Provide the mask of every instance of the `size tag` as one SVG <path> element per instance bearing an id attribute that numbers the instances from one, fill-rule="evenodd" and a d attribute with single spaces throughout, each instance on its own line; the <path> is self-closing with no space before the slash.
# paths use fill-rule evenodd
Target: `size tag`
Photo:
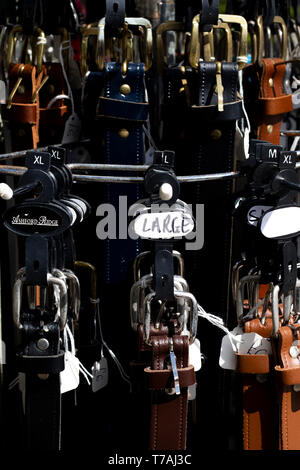
<path id="1" fill-rule="evenodd" d="M 189 345 L 189 364 L 194 366 L 194 368 L 195 372 L 200 370 L 202 366 L 201 355 L 201 348 L 199 339 L 196 338 L 194 342 L 193 343 Z"/>
<path id="2" fill-rule="evenodd" d="M 151 213 L 141 214 L 133 221 L 133 229 L 134 233 L 142 238 L 151 239 L 168 239 L 172 238 L 183 237 L 193 231 L 194 227 L 194 222 L 192 217 L 188 212 L 170 211 L 171 212 Z"/>
<path id="3" fill-rule="evenodd" d="M 106 357 L 102 357 L 100 361 L 95 361 L 92 367 L 92 376 L 93 374 L 92 383 L 92 390 L 94 393 L 107 386 L 108 382 L 108 365 Z"/>
<path id="4" fill-rule="evenodd" d="M 6 91 L 6 86 L 4 81 L 2 80 L 0 80 L 0 104 L 6 104 L 7 100 Z"/>
<path id="5" fill-rule="evenodd" d="M 76 389 L 79 385 L 79 361 L 77 357 L 69 351 L 65 351 L 65 369 L 60 373 L 60 377 L 61 393 L 65 393 L 72 390 Z"/>
<path id="6" fill-rule="evenodd" d="M 74 142 L 78 142 L 80 138 L 82 125 L 81 121 L 76 113 L 72 113 L 70 117 L 67 120 L 65 125 L 64 134 L 62 140 L 62 144 L 72 143 Z"/>

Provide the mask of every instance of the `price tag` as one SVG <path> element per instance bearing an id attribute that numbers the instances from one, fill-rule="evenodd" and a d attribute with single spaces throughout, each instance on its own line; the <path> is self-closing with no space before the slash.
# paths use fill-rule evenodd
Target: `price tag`
<path id="1" fill-rule="evenodd" d="M 65 125 L 64 134 L 62 140 L 62 144 L 72 143 L 74 142 L 78 142 L 80 138 L 82 125 L 81 121 L 76 113 L 73 113 L 67 120 Z"/>
<path id="2" fill-rule="evenodd" d="M 249 333 L 243 333 L 241 327 L 236 327 L 231 333 L 231 338 L 227 335 L 223 337 L 219 362 L 220 367 L 231 370 L 236 370 L 237 364 L 237 360 L 236 353 L 253 355 L 258 354 L 271 354 L 272 350 L 271 343 L 269 338 L 264 338 L 256 333 L 253 332 Z"/>
<path id="3" fill-rule="evenodd" d="M 70 351 L 65 351 L 65 368 L 60 374 L 60 378 L 61 392 L 62 394 L 75 389 L 79 386 L 79 374 L 80 370 L 78 358 Z"/>
<path id="4" fill-rule="evenodd" d="M 202 366 L 201 355 L 201 348 L 199 339 L 196 338 L 194 342 L 193 343 L 189 345 L 189 364 L 194 366 L 194 368 L 195 372 L 200 370 Z"/>
<path id="5" fill-rule="evenodd" d="M 92 367 L 92 373 L 93 377 L 92 382 L 92 392 L 96 392 L 108 385 L 108 365 L 107 360 L 104 356 L 100 360 L 95 362 Z"/>
<path id="6" fill-rule="evenodd" d="M 151 213 L 141 214 L 134 220 L 133 225 L 134 233 L 142 238 L 151 239 L 168 239 L 172 238 L 183 237 L 193 231 L 194 227 L 193 217 L 187 212 L 171 211 L 169 212 Z"/>

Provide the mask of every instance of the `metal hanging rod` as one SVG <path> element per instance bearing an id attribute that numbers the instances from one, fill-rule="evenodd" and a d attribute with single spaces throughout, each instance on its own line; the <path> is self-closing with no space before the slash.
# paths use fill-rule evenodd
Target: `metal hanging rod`
<path id="1" fill-rule="evenodd" d="M 46 147 L 40 147 L 36 149 L 30 149 L 19 151 L 9 153 L 1 154 L 0 155 L 0 161 L 3 161 L 12 159 L 23 158 L 25 157 L 27 152 L 30 151 L 36 151 L 47 152 L 48 150 L 48 146 L 44 146 Z M 90 139 L 85 139 L 78 142 L 62 144 L 53 144 L 53 146 L 58 147 L 71 147 L 75 145 L 81 144 L 85 144 L 90 142 Z"/>

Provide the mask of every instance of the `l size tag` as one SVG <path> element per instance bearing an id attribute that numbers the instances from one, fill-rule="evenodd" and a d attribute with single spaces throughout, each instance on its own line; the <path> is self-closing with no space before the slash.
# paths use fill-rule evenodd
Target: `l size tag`
<path id="1" fill-rule="evenodd" d="M 79 385 L 79 361 L 77 357 L 69 351 L 65 351 L 65 368 L 60 374 L 61 393 L 65 393 L 72 390 L 76 389 Z"/>
<path id="2" fill-rule="evenodd" d="M 72 113 L 70 117 L 67 120 L 65 125 L 64 134 L 62 140 L 62 144 L 72 143 L 74 142 L 78 142 L 80 138 L 82 125 L 81 121 L 76 113 Z"/>
<path id="3" fill-rule="evenodd" d="M 195 372 L 200 370 L 202 366 L 201 355 L 201 348 L 199 339 L 196 338 L 194 342 L 189 346 L 189 364 L 194 366 L 194 368 Z"/>
<path id="4" fill-rule="evenodd" d="M 92 390 L 94 393 L 107 386 L 108 382 L 108 365 L 106 357 L 102 357 L 100 361 L 97 361 L 93 364 L 92 369 L 92 373 L 93 377 L 92 382 Z"/>

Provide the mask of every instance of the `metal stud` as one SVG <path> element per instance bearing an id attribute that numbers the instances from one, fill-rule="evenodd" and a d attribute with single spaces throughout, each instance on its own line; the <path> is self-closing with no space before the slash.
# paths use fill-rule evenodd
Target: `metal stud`
<path id="1" fill-rule="evenodd" d="M 131 88 L 128 84 L 124 84 L 122 85 L 121 85 L 120 89 L 120 93 L 126 95 L 127 95 L 131 92 Z"/>
<path id="2" fill-rule="evenodd" d="M 215 129 L 210 133 L 212 134 L 210 134 L 213 140 L 217 140 L 221 138 L 222 134 L 221 130 L 217 129 Z"/>
<path id="3" fill-rule="evenodd" d="M 268 125 L 267 128 L 267 133 L 270 134 L 272 133 L 273 129 L 273 125 Z"/>
<path id="4" fill-rule="evenodd" d="M 129 136 L 129 131 L 126 129 L 120 129 L 118 133 L 118 134 L 120 137 L 125 139 L 126 138 Z"/>
<path id="5" fill-rule="evenodd" d="M 44 351 L 49 348 L 49 343 L 47 339 L 45 338 L 40 338 L 37 342 L 37 346 L 40 350 Z"/>

